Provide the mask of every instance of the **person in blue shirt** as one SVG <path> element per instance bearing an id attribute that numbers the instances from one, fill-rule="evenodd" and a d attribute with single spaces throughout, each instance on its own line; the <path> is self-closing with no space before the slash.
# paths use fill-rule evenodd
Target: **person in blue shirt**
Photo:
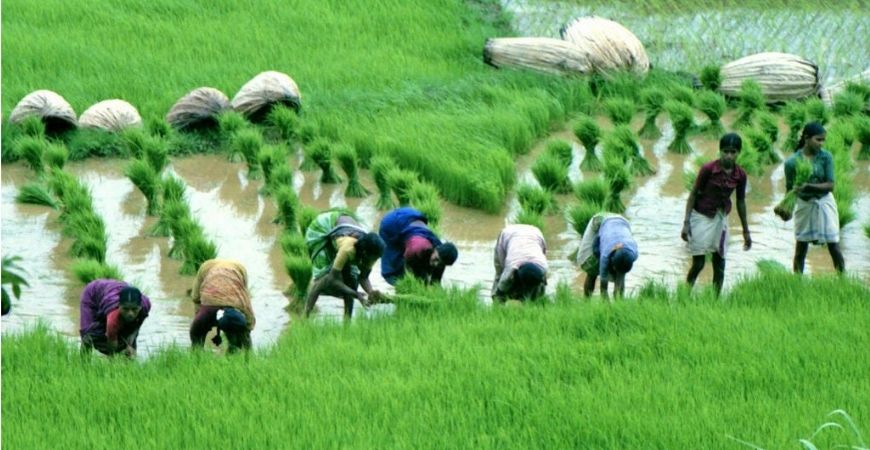
<path id="1" fill-rule="evenodd" d="M 615 296 L 620 297 L 624 296 L 625 277 L 631 269 L 638 256 L 638 249 L 637 244 L 632 235 L 628 221 L 622 215 L 607 213 L 599 213 L 592 218 L 586 228 L 578 255 L 578 261 L 587 275 L 584 285 L 584 295 L 588 297 L 594 291 L 596 280 L 600 279 L 600 290 L 603 297 L 608 299 L 608 284 L 611 280 L 615 285 L 614 292 Z"/>

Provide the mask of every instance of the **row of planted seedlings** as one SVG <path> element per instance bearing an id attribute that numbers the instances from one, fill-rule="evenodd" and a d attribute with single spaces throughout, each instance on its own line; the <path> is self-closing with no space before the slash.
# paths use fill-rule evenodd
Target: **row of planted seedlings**
<path id="1" fill-rule="evenodd" d="M 46 136 L 44 123 L 38 118 L 32 117 L 25 120 L 21 125 L 24 132 L 12 145 L 12 150 L 34 171 L 35 179 L 23 185 L 16 196 L 16 202 L 45 206 L 61 212 L 57 218 L 62 227 L 62 236 L 72 240 L 68 254 L 75 259 L 69 268 L 77 280 L 84 284 L 96 279 L 105 278 L 122 279 L 120 270 L 114 265 L 107 263 L 106 256 L 108 239 L 104 221 L 95 210 L 91 193 L 88 187 L 77 178 L 63 169 L 69 157 L 67 147 L 60 141 L 50 141 Z"/>

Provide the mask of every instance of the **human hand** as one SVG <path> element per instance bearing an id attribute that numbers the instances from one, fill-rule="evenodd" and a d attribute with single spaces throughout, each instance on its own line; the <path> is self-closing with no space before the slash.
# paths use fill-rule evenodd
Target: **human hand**
<path id="1" fill-rule="evenodd" d="M 746 251 L 751 250 L 752 242 L 749 230 L 744 230 L 743 233 L 744 244 L 743 248 L 745 252 Z"/>
<path id="2" fill-rule="evenodd" d="M 129 358 L 134 358 L 136 355 L 136 349 L 131 346 L 128 345 L 123 351 L 124 356 L 128 357 Z"/>
<path id="3" fill-rule="evenodd" d="M 799 185 L 797 185 L 794 189 L 794 191 L 797 193 L 802 193 L 807 187 L 807 183 L 803 183 Z"/>
<path id="4" fill-rule="evenodd" d="M 365 307 L 371 306 L 370 305 L 370 304 L 366 297 L 364 293 L 362 292 L 356 291 L 356 296 L 360 303 Z"/>
<path id="5" fill-rule="evenodd" d="M 691 236 L 691 231 L 690 227 L 689 222 L 685 222 L 682 229 L 681 234 L 681 239 L 687 242 Z"/>

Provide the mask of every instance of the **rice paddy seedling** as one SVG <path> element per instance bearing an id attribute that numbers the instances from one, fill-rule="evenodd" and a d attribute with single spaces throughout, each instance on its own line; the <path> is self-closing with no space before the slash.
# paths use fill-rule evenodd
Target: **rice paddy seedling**
<path id="1" fill-rule="evenodd" d="M 778 163 L 782 160 L 775 151 L 771 142 L 765 132 L 756 128 L 748 128 L 743 131 L 744 136 L 748 141 L 749 145 L 758 153 L 758 160 L 761 165 L 766 165 Z"/>
<path id="2" fill-rule="evenodd" d="M 865 101 L 864 97 L 860 94 L 846 90 L 834 96 L 833 103 L 833 112 L 834 116 L 839 117 L 857 116 L 861 114 L 864 107 Z"/>
<path id="3" fill-rule="evenodd" d="M 522 208 L 512 222 L 516 224 L 521 224 L 530 225 L 536 227 L 543 232 L 545 229 L 545 222 L 543 217 L 540 213 L 523 208 Z"/>
<path id="4" fill-rule="evenodd" d="M 603 207 L 607 197 L 609 188 L 604 178 L 597 178 L 584 180 L 575 184 L 574 189 L 575 197 L 579 200 L 581 204 L 591 204 L 596 205 L 600 208 Z"/>
<path id="5" fill-rule="evenodd" d="M 251 123 L 241 114 L 232 110 L 228 110 L 221 112 L 218 116 L 218 126 L 219 134 L 224 141 L 229 141 L 234 134 L 243 129 L 250 127 Z"/>
<path id="6" fill-rule="evenodd" d="M 625 164 L 620 158 L 612 157 L 605 157 L 604 171 L 604 175 L 608 185 L 608 195 L 604 204 L 604 209 L 611 212 L 620 213 L 624 213 L 625 207 L 621 199 L 621 193 L 629 187 L 631 182 L 631 174 Z"/>
<path id="7" fill-rule="evenodd" d="M 277 105 L 272 107 L 267 116 L 267 123 L 279 130 L 282 138 L 290 143 L 297 138 L 300 126 L 300 120 L 296 112 L 292 109 L 284 105 Z"/>
<path id="8" fill-rule="evenodd" d="M 290 232 L 298 232 L 300 229 L 298 220 L 300 211 L 300 202 L 292 186 L 280 186 L 273 190 L 273 193 L 277 209 L 278 215 L 275 220 L 276 223 L 283 224 L 285 229 Z"/>
<path id="9" fill-rule="evenodd" d="M 66 141 L 70 156 L 70 160 L 76 161 L 91 157 L 113 157 L 126 158 L 131 156 L 130 151 L 127 145 L 120 134 L 99 129 L 80 129 L 69 135 L 69 139 Z"/>
<path id="10" fill-rule="evenodd" d="M 555 200 L 552 193 L 539 187 L 528 184 L 523 184 L 517 188 L 517 198 L 522 209 L 539 214 L 546 214 L 555 210 Z"/>
<path id="11" fill-rule="evenodd" d="M 69 153 L 65 145 L 61 143 L 50 143 L 45 149 L 43 157 L 45 163 L 48 169 L 63 169 L 69 158 Z"/>
<path id="12" fill-rule="evenodd" d="M 644 157 L 642 151 L 642 147 L 631 130 L 627 125 L 619 125 L 612 131 L 612 135 L 622 142 L 628 157 L 632 173 L 637 176 L 645 176 L 654 174 L 655 171 Z"/>
<path id="13" fill-rule="evenodd" d="M 405 206 L 410 204 L 410 188 L 416 183 L 419 176 L 415 172 L 398 168 L 394 168 L 386 173 L 387 180 L 389 185 L 397 199 L 400 206 Z"/>
<path id="14" fill-rule="evenodd" d="M 645 114 L 644 124 L 638 133 L 640 137 L 648 139 L 656 139 L 662 135 L 656 124 L 656 118 L 662 110 L 667 99 L 664 91 L 657 87 L 650 87 L 641 91 L 640 96 Z"/>
<path id="15" fill-rule="evenodd" d="M 679 102 L 691 107 L 693 107 L 696 103 L 694 91 L 689 87 L 677 84 L 671 84 L 668 88 L 668 96 L 671 100 Z"/>
<path id="16" fill-rule="evenodd" d="M 280 235 L 279 244 L 284 255 L 308 256 L 307 246 L 304 234 L 287 231 L 286 230 Z"/>
<path id="17" fill-rule="evenodd" d="M 724 128 L 721 122 L 721 118 L 725 111 L 726 107 L 726 102 L 724 97 L 719 93 L 712 91 L 702 91 L 697 95 L 698 109 L 708 117 L 708 121 L 700 126 L 699 131 L 711 136 L 717 137 L 724 133 Z"/>
<path id="18" fill-rule="evenodd" d="M 121 140 L 127 151 L 127 154 L 131 155 L 136 158 L 143 158 L 144 150 L 150 137 L 143 129 L 132 127 L 123 130 L 119 133 Z"/>
<path id="19" fill-rule="evenodd" d="M 737 128 L 751 125 L 754 121 L 754 116 L 756 111 L 763 110 L 765 106 L 765 98 L 760 84 L 752 79 L 746 79 L 741 84 L 738 94 L 737 118 L 736 118 L 733 126 Z"/>
<path id="20" fill-rule="evenodd" d="M 702 68 L 700 75 L 700 80 L 704 88 L 710 91 L 717 91 L 721 85 L 722 79 L 720 68 L 719 66 L 709 65 Z"/>
<path id="21" fill-rule="evenodd" d="M 265 191 L 271 180 L 272 170 L 278 157 L 277 154 L 282 153 L 280 149 L 272 145 L 264 145 L 259 151 L 257 155 L 257 161 L 263 173 L 265 182 L 264 189 Z"/>
<path id="22" fill-rule="evenodd" d="M 288 290 L 288 293 L 293 296 L 293 303 L 301 307 L 304 304 L 313 275 L 313 266 L 308 256 L 292 255 L 286 255 L 283 260 L 285 269 L 292 280 L 292 284 Z"/>
<path id="23" fill-rule="evenodd" d="M 779 119 L 773 114 L 766 111 L 758 111 L 755 116 L 756 122 L 759 130 L 765 134 L 771 145 L 775 145 L 779 137 Z"/>
<path id="24" fill-rule="evenodd" d="M 558 158 L 566 167 L 570 166 L 572 159 L 572 154 L 573 150 L 570 142 L 560 139 L 549 141 L 546 147 L 546 152 Z"/>
<path id="25" fill-rule="evenodd" d="M 146 121 L 146 128 L 149 134 L 155 137 L 162 139 L 169 138 L 172 134 L 172 128 L 170 124 L 164 120 L 152 117 Z"/>
<path id="26" fill-rule="evenodd" d="M 532 172 L 539 183 L 544 189 L 554 193 L 569 193 L 571 188 L 568 176 L 568 168 L 562 165 L 560 160 L 551 154 L 543 153 L 538 158 L 532 167 Z"/>
<path id="27" fill-rule="evenodd" d="M 149 136 L 146 140 L 143 149 L 143 154 L 142 158 L 150 165 L 157 174 L 161 173 L 169 163 L 169 155 L 167 143 L 162 138 Z"/>
<path id="28" fill-rule="evenodd" d="M 160 237 L 168 237 L 172 236 L 172 224 L 176 221 L 190 216 L 190 212 L 188 204 L 181 197 L 177 198 L 171 198 L 167 196 L 166 184 L 164 181 L 164 186 L 163 203 L 159 213 L 158 220 L 154 225 L 149 232 L 149 236 Z"/>
<path id="29" fill-rule="evenodd" d="M 376 156 L 379 152 L 379 143 L 375 141 L 372 137 L 362 133 L 355 133 L 351 139 L 352 146 L 356 151 L 359 161 L 359 166 L 365 169 L 369 169 L 371 164 L 372 158 Z"/>
<path id="30" fill-rule="evenodd" d="M 853 120 L 839 120 L 827 128 L 828 136 L 834 135 L 838 136 L 842 140 L 845 151 L 850 152 L 851 148 L 857 139 L 857 135 Z"/>
<path id="31" fill-rule="evenodd" d="M 46 136 L 46 128 L 45 124 L 41 118 L 35 115 L 28 116 L 17 125 L 23 135 L 29 137 L 40 139 L 44 139 Z"/>
<path id="32" fill-rule="evenodd" d="M 416 181 L 409 189 L 408 194 L 411 206 L 424 213 L 432 227 L 437 227 L 440 222 L 442 212 L 439 194 L 437 188 L 428 182 L 420 181 Z"/>
<path id="33" fill-rule="evenodd" d="M 591 203 L 581 203 L 570 207 L 567 211 L 567 219 L 573 230 L 582 237 L 589 222 L 595 214 L 602 212 L 602 205 Z"/>
<path id="34" fill-rule="evenodd" d="M 866 116 L 860 116 L 853 119 L 853 125 L 856 137 L 860 144 L 860 149 L 857 155 L 857 160 L 870 160 L 870 119 Z"/>
<path id="35" fill-rule="evenodd" d="M 117 266 L 91 259 L 78 259 L 73 261 L 70 267 L 71 271 L 79 282 L 84 285 L 98 279 L 108 279 L 123 280 L 124 278 Z"/>
<path id="36" fill-rule="evenodd" d="M 243 160 L 247 163 L 248 170 L 247 177 L 253 180 L 261 178 L 261 172 L 257 158 L 258 153 L 264 144 L 263 136 L 259 129 L 253 127 L 241 129 L 235 132 L 230 139 L 230 160 L 234 162 L 239 162 Z"/>
<path id="37" fill-rule="evenodd" d="M 125 168 L 124 173 L 146 198 L 147 204 L 146 214 L 150 216 L 154 216 L 158 214 L 160 209 L 160 196 L 162 183 L 160 177 L 153 167 L 148 163 L 139 159 L 133 159 Z"/>
<path id="38" fill-rule="evenodd" d="M 320 134 L 317 123 L 310 120 L 306 120 L 308 121 L 303 121 L 299 129 L 299 139 L 303 144 L 307 144 L 311 143 L 320 136 Z"/>
<path id="39" fill-rule="evenodd" d="M 804 103 L 793 101 L 786 104 L 783 110 L 783 115 L 789 128 L 789 133 L 782 148 L 794 151 L 797 147 L 802 129 L 807 121 L 807 112 Z"/>
<path id="40" fill-rule="evenodd" d="M 273 193 L 278 189 L 282 187 L 293 187 L 294 177 L 293 171 L 287 163 L 283 160 L 280 160 L 271 170 L 271 176 L 267 184 L 264 188 L 268 187 L 268 193 Z"/>
<path id="41" fill-rule="evenodd" d="M 44 185 L 36 182 L 30 182 L 20 187 L 15 199 L 18 203 L 46 206 L 57 210 L 59 206 L 58 204 L 48 191 Z"/>
<path id="42" fill-rule="evenodd" d="M 195 219 L 188 215 L 176 218 L 170 222 L 172 240 L 172 244 L 168 252 L 170 258 L 182 260 L 184 262 L 187 258 L 187 249 L 189 244 L 198 236 L 203 236 L 203 231 L 201 226 Z M 188 267 L 185 272 L 190 269 Z"/>
<path id="43" fill-rule="evenodd" d="M 371 162 L 371 170 L 372 176 L 379 192 L 377 204 L 377 208 L 381 210 L 388 210 L 394 208 L 394 203 L 391 194 L 391 188 L 387 174 L 392 170 L 396 169 L 396 165 L 391 158 L 384 156 L 375 156 Z"/>
<path id="44" fill-rule="evenodd" d="M 691 153 L 692 149 L 687 140 L 689 132 L 694 127 L 694 114 L 692 108 L 684 103 L 671 100 L 665 103 L 665 109 L 669 115 L 675 131 L 675 137 L 671 144 L 668 146 L 668 150 L 680 154 L 686 154 Z"/>
<path id="45" fill-rule="evenodd" d="M 92 259 L 101 262 L 105 262 L 106 248 L 107 244 L 105 236 L 93 235 L 89 234 L 76 237 L 70 248 L 70 257 L 79 258 Z"/>
<path id="46" fill-rule="evenodd" d="M 600 171 L 602 167 L 601 162 L 595 154 L 595 150 L 601 135 L 601 131 L 594 118 L 584 115 L 579 118 L 575 123 L 574 128 L 574 134 L 583 145 L 585 149 L 585 154 L 580 166 L 582 170 L 591 171 Z"/>
<path id="47" fill-rule="evenodd" d="M 738 154 L 736 160 L 737 164 L 749 175 L 758 177 L 763 175 L 764 171 L 764 166 L 761 161 L 761 155 L 750 142 L 744 142 L 742 149 Z"/>
<path id="48" fill-rule="evenodd" d="M 820 98 L 811 98 L 805 102 L 806 113 L 808 122 L 817 122 L 825 126 L 830 120 L 831 116 L 831 112 Z"/>
<path id="49" fill-rule="evenodd" d="M 311 152 L 306 156 L 310 155 L 311 159 L 321 170 L 320 182 L 326 184 L 336 184 L 341 182 L 341 179 L 334 169 L 332 164 L 333 154 L 333 147 L 331 143 L 325 139 L 318 139 L 305 148 Z"/>
<path id="50" fill-rule="evenodd" d="M 614 125 L 626 125 L 630 123 L 635 111 L 635 103 L 631 100 L 624 98 L 615 97 L 604 100 L 603 105 L 608 116 Z"/>
<path id="51" fill-rule="evenodd" d="M 166 177 L 162 180 L 162 185 L 163 199 L 164 203 L 175 202 L 184 202 L 184 194 L 186 190 L 186 187 L 183 181 L 174 176 L 171 175 Z"/>
<path id="52" fill-rule="evenodd" d="M 204 262 L 217 257 L 217 248 L 214 243 L 201 234 L 195 234 L 186 243 L 184 249 L 184 260 L 179 271 L 180 275 L 196 275 L 200 267 Z"/>
<path id="53" fill-rule="evenodd" d="M 315 219 L 318 214 L 318 210 L 312 207 L 305 205 L 303 205 L 300 210 L 298 222 L 299 222 L 299 227 L 302 233 L 304 234 L 310 225 Z"/>
<path id="54" fill-rule="evenodd" d="M 348 179 L 348 183 L 345 192 L 345 197 L 360 198 L 365 197 L 371 193 L 361 184 L 358 173 L 358 157 L 355 149 L 347 144 L 337 144 L 334 150 L 335 157 Z"/>
<path id="55" fill-rule="evenodd" d="M 774 209 L 774 213 L 784 221 L 789 221 L 792 217 L 797 197 L 794 187 L 798 186 L 809 181 L 813 171 L 812 164 L 803 158 L 797 158 L 795 166 L 795 176 L 793 188 L 787 192 L 783 199 L 778 204 Z"/>
<path id="56" fill-rule="evenodd" d="M 26 162 L 28 166 L 34 171 L 37 176 L 42 176 L 45 171 L 45 167 L 43 157 L 49 144 L 45 139 L 27 136 L 21 136 L 14 144 L 15 153 Z"/>
<path id="57" fill-rule="evenodd" d="M 714 159 L 703 154 L 698 154 L 694 159 L 694 163 L 695 167 L 692 171 L 688 169 L 684 170 L 683 175 L 684 185 L 687 191 L 691 191 L 693 188 L 699 171 L 702 166 L 713 160 Z"/>

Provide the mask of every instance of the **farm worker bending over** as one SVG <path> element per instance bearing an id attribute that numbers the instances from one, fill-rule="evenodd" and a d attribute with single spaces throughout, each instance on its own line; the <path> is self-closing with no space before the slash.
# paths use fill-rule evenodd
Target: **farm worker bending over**
<path id="1" fill-rule="evenodd" d="M 799 141 L 797 151 L 785 161 L 786 190 L 795 189 L 797 196 L 794 212 L 796 245 L 793 263 L 794 273 L 803 273 L 809 242 L 820 245 L 827 244 L 835 269 L 841 273 L 845 270 L 845 261 L 839 246 L 839 215 L 836 202 L 832 194 L 834 187 L 834 162 L 832 154 L 822 148 L 826 137 L 826 131 L 821 124 L 813 122 L 805 126 Z M 794 187 L 797 161 L 802 159 L 808 161 L 812 166 L 812 173 L 806 183 Z"/>
<path id="2" fill-rule="evenodd" d="M 381 264 L 382 277 L 393 286 L 405 273 L 407 266 L 415 276 L 428 284 L 440 283 L 446 266 L 452 265 L 456 261 L 458 254 L 456 247 L 450 242 L 443 243 L 428 226 L 428 220 L 420 211 L 409 207 L 402 207 L 386 213 L 380 224 L 379 233 L 386 245 Z"/>
<path id="3" fill-rule="evenodd" d="M 534 299 L 544 295 L 546 284 L 548 265 L 546 258 L 546 242 L 539 228 L 529 225 L 518 224 L 505 227 L 498 237 L 494 254 L 495 277 L 492 289 L 492 299 L 503 302 L 509 299 L 518 299 L 523 300 Z"/>
<path id="4" fill-rule="evenodd" d="M 204 346 L 206 336 L 211 329 L 216 327 L 217 335 L 211 340 L 216 346 L 221 344 L 221 331 L 226 334 L 228 341 L 228 351 L 232 353 L 242 349 L 249 350 L 252 344 L 250 333 L 255 325 L 255 318 L 247 285 L 247 276 L 245 267 L 237 261 L 226 259 L 213 259 L 204 262 L 198 271 L 191 294 L 196 308 L 194 318 L 189 332 L 193 348 L 200 348 Z"/>
<path id="5" fill-rule="evenodd" d="M 137 289 L 122 281 L 107 279 L 100 279 L 88 283 L 81 295 L 80 312 L 80 333 L 83 353 L 90 353 L 94 347 L 102 353 L 110 356 L 120 353 L 133 358 L 136 353 L 138 332 L 142 324 L 149 314 L 151 306 L 150 300 Z"/>
<path id="6" fill-rule="evenodd" d="M 742 139 L 735 133 L 727 133 L 720 140 L 720 158 L 703 165 L 700 169 L 687 201 L 684 224 L 681 233 L 681 238 L 688 243 L 689 250 L 692 255 L 692 265 L 687 276 L 687 283 L 693 285 L 704 266 L 706 254 L 712 253 L 713 271 L 713 280 L 717 293 L 721 292 L 724 279 L 725 261 L 728 239 L 728 225 L 727 216 L 731 209 L 731 193 L 736 190 L 737 209 L 743 230 L 744 250 L 749 250 L 752 244 L 746 216 L 745 194 L 747 179 L 745 171 L 735 163 L 742 146 Z"/>
<path id="7" fill-rule="evenodd" d="M 374 300 L 381 296 L 380 292 L 373 289 L 369 280 L 369 275 L 375 262 L 384 252 L 384 243 L 378 235 L 361 227 L 359 223 L 348 211 L 333 210 L 319 214 L 307 229 L 305 235 L 308 251 L 312 261 L 315 281 L 309 293 L 305 307 L 305 315 L 309 315 L 321 293 L 343 298 L 345 317 L 350 318 L 353 312 L 354 300 L 358 300 L 364 305 L 368 304 L 364 295 L 357 290 L 359 286 Z"/>
<path id="8" fill-rule="evenodd" d="M 621 298 L 624 294 L 625 275 L 632 269 L 634 261 L 638 258 L 638 246 L 632 235 L 629 223 L 623 216 L 611 213 L 598 213 L 591 218 L 585 230 L 578 253 L 577 261 L 586 273 L 586 278 L 584 286 L 584 296 L 589 297 L 594 290 L 596 279 L 600 278 L 600 290 L 603 297 L 608 299 L 608 281 L 615 282 L 614 295 Z"/>

